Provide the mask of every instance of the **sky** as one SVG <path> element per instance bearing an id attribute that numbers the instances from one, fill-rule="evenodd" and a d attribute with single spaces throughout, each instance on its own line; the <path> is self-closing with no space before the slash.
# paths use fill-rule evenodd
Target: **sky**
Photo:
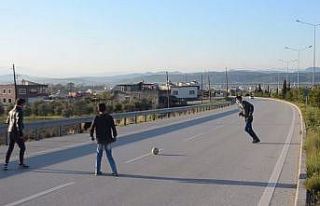
<path id="1" fill-rule="evenodd" d="M 295 22 L 297 19 L 316 24 L 320 23 L 320 0 L 177 0 L 27 0 L 0 0 L 0 74 L 10 73 L 13 62 L 18 73 L 40 76 L 61 78 L 66 77 L 108 75 L 147 72 L 172 71 L 191 72 L 214 71 L 221 71 L 225 69 L 251 69 L 255 70 L 266 69 L 285 68 L 286 64 L 278 60 L 281 59 L 287 61 L 297 59 L 297 52 L 284 49 L 285 46 L 300 49 L 313 44 L 313 27 Z M 300 64 L 302 68 L 311 67 L 313 59 L 313 48 L 301 52 Z M 316 57 L 317 65 L 320 65 L 320 25 L 317 30 L 316 41 L 317 53 Z M 290 63 L 289 68 L 297 69 L 297 63 Z"/>

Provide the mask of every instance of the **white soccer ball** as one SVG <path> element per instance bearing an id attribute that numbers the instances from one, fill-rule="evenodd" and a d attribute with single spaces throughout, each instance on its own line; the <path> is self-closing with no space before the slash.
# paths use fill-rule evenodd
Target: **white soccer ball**
<path id="1" fill-rule="evenodd" d="M 159 149 L 155 147 L 153 147 L 152 150 L 152 154 L 156 155 L 159 154 Z"/>

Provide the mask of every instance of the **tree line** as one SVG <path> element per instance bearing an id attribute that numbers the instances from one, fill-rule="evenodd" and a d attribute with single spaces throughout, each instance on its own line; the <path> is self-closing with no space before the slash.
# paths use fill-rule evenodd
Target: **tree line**
<path id="1" fill-rule="evenodd" d="M 117 113 L 124 112 L 138 111 L 152 109 L 152 101 L 148 99 L 141 99 L 127 100 L 119 102 L 112 99 L 106 99 L 103 95 L 92 99 L 94 98 L 72 99 L 62 100 L 42 101 L 38 101 L 31 103 L 27 103 L 25 107 L 24 112 L 25 116 L 58 116 L 67 117 L 88 115 L 92 115 L 96 114 L 97 109 L 96 108 L 97 104 L 102 102 L 106 103 L 108 112 L 112 113 L 117 112 Z M 12 109 L 14 105 L 12 104 L 5 107 L 4 105 L 0 103 L 0 116 L 6 115 Z"/>

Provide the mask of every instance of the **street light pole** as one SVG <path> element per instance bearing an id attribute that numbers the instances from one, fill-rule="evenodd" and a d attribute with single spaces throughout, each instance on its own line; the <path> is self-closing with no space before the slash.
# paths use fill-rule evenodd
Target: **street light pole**
<path id="1" fill-rule="evenodd" d="M 313 34 L 314 32 L 313 43 L 313 70 L 312 83 L 313 87 L 315 83 L 315 76 L 316 60 L 316 27 L 319 26 L 320 26 L 320 24 L 314 24 L 306 22 L 300 20 L 296 20 L 297 23 L 305 24 L 311 26 L 313 26 L 314 31 Z"/>
<path id="2" fill-rule="evenodd" d="M 298 49 L 294 48 L 291 48 L 286 46 L 285 49 L 291 50 L 297 52 L 298 56 L 297 57 L 297 84 L 299 89 L 300 83 L 300 62 L 301 52 L 307 49 L 312 47 L 311 45 L 306 47 Z"/>
<path id="3" fill-rule="evenodd" d="M 16 77 L 15 70 L 15 66 L 13 63 L 13 72 L 14 82 L 15 96 L 15 101 L 16 101 L 18 97 L 18 94 L 17 91 L 18 93 L 17 88 Z"/>
<path id="4" fill-rule="evenodd" d="M 289 68 L 289 64 L 290 62 L 294 62 L 297 60 L 286 61 L 282 59 L 279 59 L 280 62 L 286 63 L 286 81 L 289 82 L 290 82 L 289 79 L 289 72 L 288 74 L 289 70 L 288 72 Z"/>
<path id="5" fill-rule="evenodd" d="M 166 71 L 166 75 L 167 85 L 167 108 L 170 108 L 170 98 L 169 89 L 170 91 L 169 84 L 169 80 L 168 71 Z"/>

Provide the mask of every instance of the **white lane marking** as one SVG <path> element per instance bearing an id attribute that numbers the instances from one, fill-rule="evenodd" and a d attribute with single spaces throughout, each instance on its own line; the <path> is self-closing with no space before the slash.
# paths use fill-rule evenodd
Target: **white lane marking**
<path id="1" fill-rule="evenodd" d="M 185 138 L 185 141 L 189 141 L 196 138 L 200 137 L 200 136 L 204 135 L 204 133 L 200 133 L 200 134 L 192 136 L 193 137 Z"/>
<path id="2" fill-rule="evenodd" d="M 284 165 L 285 160 L 287 156 L 288 151 L 295 127 L 294 128 L 295 122 L 295 112 L 293 108 L 291 106 L 291 108 L 293 112 L 293 116 L 291 125 L 290 130 L 286 139 L 285 144 L 282 149 L 281 153 L 277 161 L 271 176 L 266 187 L 262 196 L 261 197 L 258 205 L 261 206 L 266 206 L 270 205 L 271 199 L 273 195 L 274 191 L 280 175 Z"/>
<path id="3" fill-rule="evenodd" d="M 22 199 L 5 205 L 3 206 L 14 206 L 24 203 L 33 199 L 35 199 L 41 196 L 43 196 L 47 194 L 63 188 L 71 185 L 75 183 L 76 182 L 72 182 L 68 183 L 54 187 L 50 189 L 44 191 L 33 195 Z"/>
<path id="4" fill-rule="evenodd" d="M 145 157 L 153 155 L 151 152 L 149 153 L 147 153 L 142 155 L 130 160 L 129 160 L 124 163 L 131 163 L 138 160 L 145 158 Z M 159 149 L 159 152 L 165 150 L 163 149 Z"/>
<path id="5" fill-rule="evenodd" d="M 208 133 L 200 133 L 200 134 L 192 136 L 193 137 L 185 138 L 185 142 L 198 138 L 202 138 L 207 136 L 203 136 Z M 214 125 L 212 126 L 217 126 L 212 129 L 219 129 L 225 127 L 225 125 L 220 125 L 218 126 Z"/>

